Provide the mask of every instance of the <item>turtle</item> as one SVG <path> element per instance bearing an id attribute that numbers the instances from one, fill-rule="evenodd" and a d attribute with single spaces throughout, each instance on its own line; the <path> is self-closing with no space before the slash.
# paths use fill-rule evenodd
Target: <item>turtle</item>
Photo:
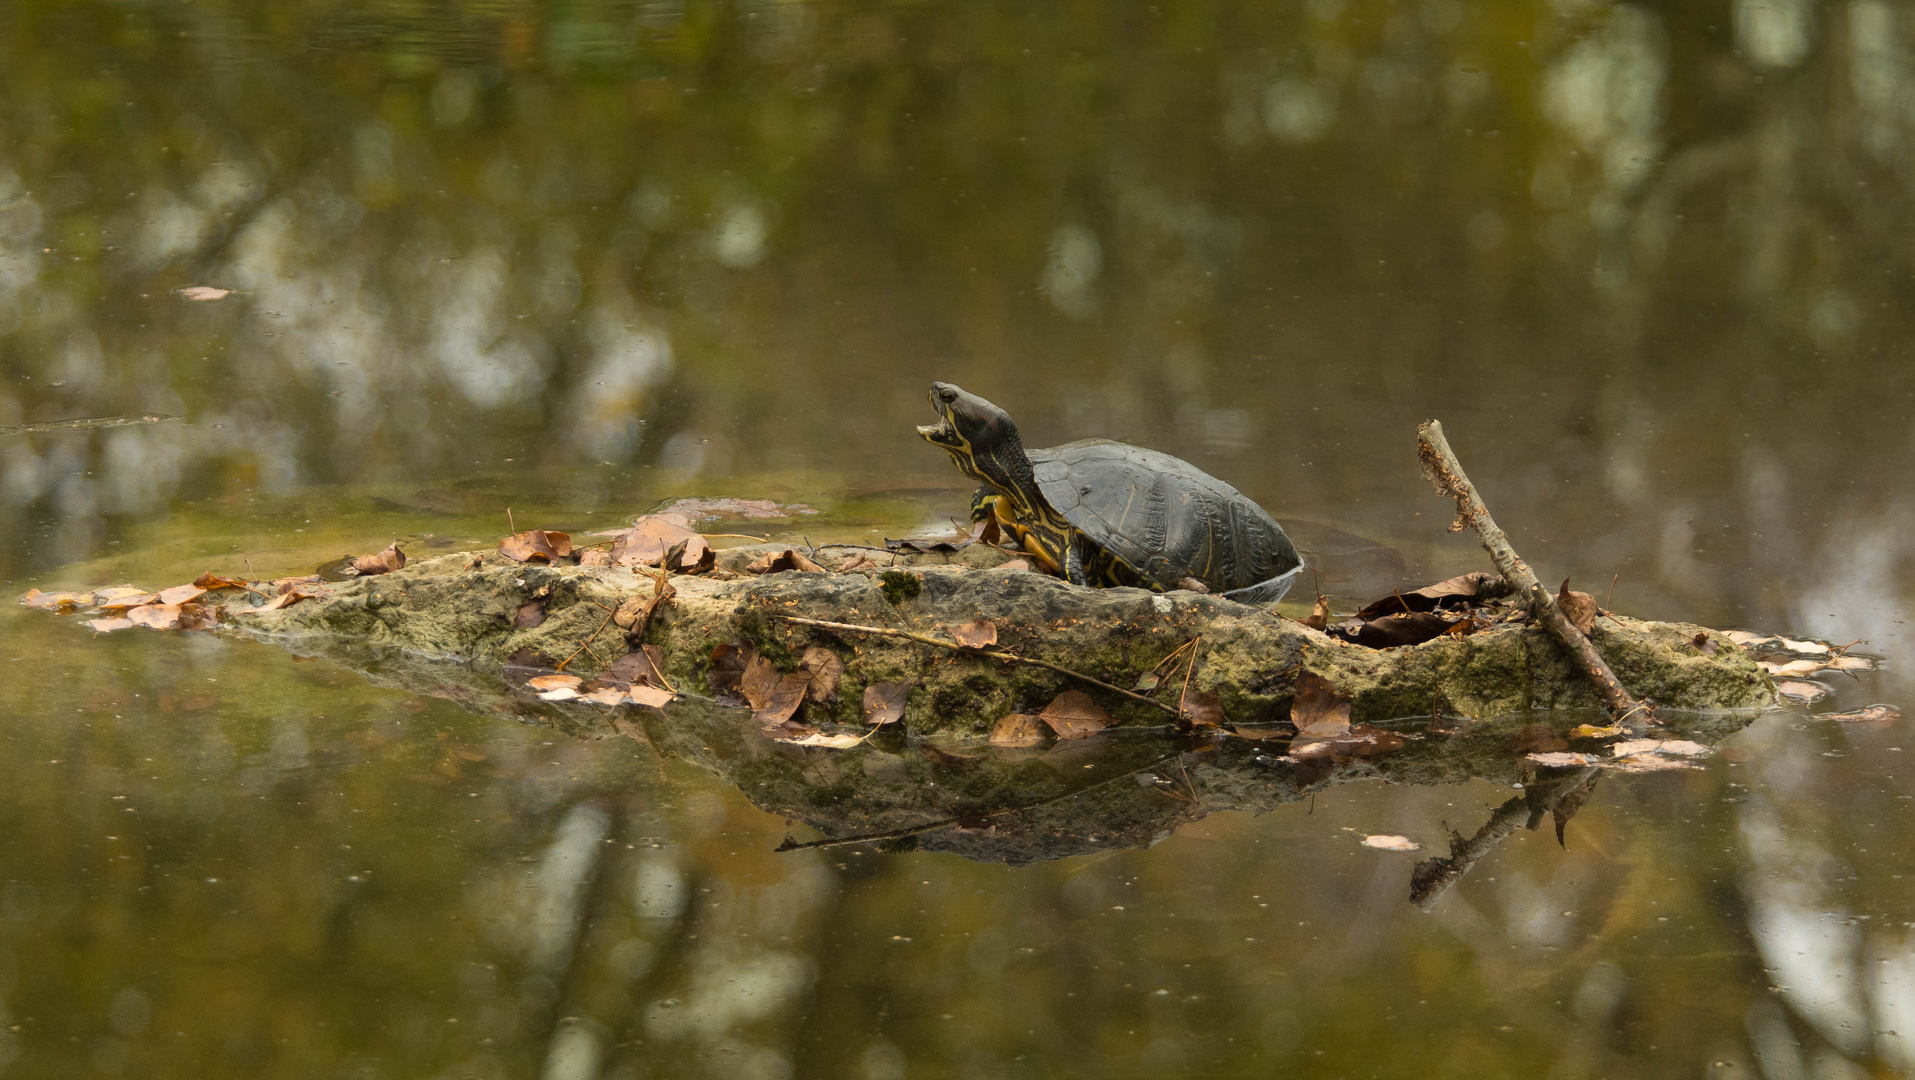
<path id="1" fill-rule="evenodd" d="M 917 428 L 922 438 L 946 450 L 963 473 L 983 483 L 972 503 L 973 521 L 994 518 L 1042 568 L 1077 585 L 1140 587 L 1160 592 L 1190 587 L 1191 578 L 1209 592 L 1248 603 L 1279 601 L 1300 572 L 1302 561 L 1284 530 L 1264 509 L 1230 485 L 1170 454 L 1102 438 L 1027 451 L 1009 414 L 989 401 L 946 382 L 933 382 L 928 397 L 941 422 Z"/>

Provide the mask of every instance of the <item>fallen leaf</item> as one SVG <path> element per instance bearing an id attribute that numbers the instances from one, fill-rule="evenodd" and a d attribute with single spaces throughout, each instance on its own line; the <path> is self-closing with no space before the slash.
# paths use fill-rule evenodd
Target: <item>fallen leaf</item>
<path id="1" fill-rule="evenodd" d="M 754 709 L 762 709 L 770 702 L 772 694 L 783 676 L 771 661 L 759 654 L 754 649 L 746 661 L 739 684 L 740 692 Z"/>
<path id="2" fill-rule="evenodd" d="M 175 629 L 179 627 L 182 615 L 182 607 L 178 604 L 155 603 L 129 609 L 125 617 L 135 625 L 156 629 Z"/>
<path id="3" fill-rule="evenodd" d="M 988 620 L 979 620 L 958 626 L 950 632 L 959 645 L 969 648 L 984 648 L 997 644 L 997 629 L 995 624 Z"/>
<path id="4" fill-rule="evenodd" d="M 808 680 L 807 699 L 820 704 L 829 704 L 835 700 L 845 668 L 843 660 L 831 649 L 821 646 L 812 646 L 807 648 L 800 661 L 799 670 Z"/>
<path id="5" fill-rule="evenodd" d="M 824 569 L 801 553 L 791 549 L 786 549 L 776 552 L 769 552 L 744 567 L 744 573 L 759 575 L 791 571 L 822 573 Z"/>
<path id="6" fill-rule="evenodd" d="M 570 554 L 572 549 L 570 535 L 563 532 L 533 529 L 517 533 L 502 540 L 498 547 L 499 553 L 517 562 L 540 562 L 551 563 Z"/>
<path id="7" fill-rule="evenodd" d="M 1141 675 L 1133 685 L 1132 689 L 1137 692 L 1148 693 L 1155 690 L 1166 679 L 1170 678 L 1190 660 L 1185 654 L 1190 642 L 1185 645 L 1171 651 L 1151 670 Z"/>
<path id="8" fill-rule="evenodd" d="M 703 535 L 690 527 L 692 518 L 670 512 L 639 517 L 626 529 L 614 532 L 610 557 L 615 564 L 626 566 L 655 566 L 661 563 L 668 552 L 681 542 L 688 546 L 680 559 L 696 563 L 703 560 L 710 546 Z"/>
<path id="9" fill-rule="evenodd" d="M 1008 560 L 996 569 L 1011 571 L 1031 571 L 1031 565 L 1029 561 L 1021 558 Z"/>
<path id="10" fill-rule="evenodd" d="M 1195 727 L 1218 727 L 1227 722 L 1218 695 L 1214 692 L 1197 690 L 1193 685 L 1186 690 L 1179 704 L 1180 716 L 1188 723 Z"/>
<path id="11" fill-rule="evenodd" d="M 1713 638 L 1706 632 L 1696 634 L 1689 644 L 1704 655 L 1713 655 L 1718 651 L 1719 647 Z"/>
<path id="12" fill-rule="evenodd" d="M 1000 718 L 994 725 L 989 738 L 989 745 L 1013 748 L 1035 746 L 1045 741 L 1044 721 L 1036 715 L 1022 713 L 1012 713 Z"/>
<path id="13" fill-rule="evenodd" d="M 1786 663 L 1777 663 L 1769 661 L 1759 661 L 1757 665 L 1772 676 L 1787 677 L 1798 677 L 1810 675 L 1825 669 L 1829 665 L 1817 660 L 1802 659 L 1790 661 Z"/>
<path id="14" fill-rule="evenodd" d="M 260 610 L 277 610 L 285 608 L 305 599 L 312 598 L 319 594 L 307 592 L 296 588 L 292 588 L 281 593 L 272 600 L 261 606 Z"/>
<path id="15" fill-rule="evenodd" d="M 1711 755 L 1713 751 L 1710 746 L 1687 740 L 1664 740 L 1657 746 L 1657 752 L 1667 755 L 1672 755 L 1684 757 L 1699 757 Z"/>
<path id="16" fill-rule="evenodd" d="M 756 655 L 755 647 L 748 641 L 741 640 L 734 642 L 721 644 L 713 648 L 710 659 L 711 665 L 707 675 L 707 685 L 715 695 L 739 691 L 742 677 L 750 662 Z"/>
<path id="17" fill-rule="evenodd" d="M 868 685 L 863 692 L 863 712 L 865 720 L 870 725 L 879 726 L 896 722 L 902 719 L 910 691 L 915 683 L 908 681 L 875 683 Z"/>
<path id="18" fill-rule="evenodd" d="M 836 749 L 857 746 L 863 741 L 863 737 L 847 734 L 812 733 L 793 738 L 785 738 L 775 735 L 773 737 L 797 746 L 823 747 Z"/>
<path id="19" fill-rule="evenodd" d="M 540 596 L 532 599 L 523 604 L 516 610 L 513 621 L 513 626 L 518 629 L 531 629 L 542 625 L 546 618 L 546 606 L 548 597 Z"/>
<path id="20" fill-rule="evenodd" d="M 1327 596 L 1319 593 L 1316 597 L 1311 614 L 1302 621 L 1305 626 L 1315 630 L 1322 631 L 1326 629 L 1331 612 Z"/>
<path id="21" fill-rule="evenodd" d="M 663 653 L 661 647 L 655 644 L 645 644 L 617 658 L 599 677 L 598 681 L 620 686 L 646 685 L 662 687 L 666 682 L 662 674 Z"/>
<path id="22" fill-rule="evenodd" d="M 275 589 L 276 594 L 282 595 L 304 585 L 319 585 L 325 581 L 319 574 L 310 575 L 275 579 L 270 583 Z"/>
<path id="23" fill-rule="evenodd" d="M 1619 737 L 1624 733 L 1624 729 L 1619 725 L 1612 725 L 1600 727 L 1586 724 L 1576 726 L 1567 734 L 1570 739 L 1603 739 Z"/>
<path id="24" fill-rule="evenodd" d="M 97 607 L 106 608 L 124 601 L 131 601 L 137 598 L 143 598 L 149 595 L 145 590 L 130 585 L 109 588 L 97 591 L 92 594 L 92 604 Z M 137 606 L 136 602 L 122 606 Z"/>
<path id="25" fill-rule="evenodd" d="M 1612 771 L 1632 773 L 1663 771 L 1700 768 L 1688 759 L 1653 753 L 1642 753 L 1602 763 L 1603 767 Z"/>
<path id="26" fill-rule="evenodd" d="M 628 699 L 626 692 L 615 687 L 608 686 L 587 691 L 581 694 L 581 699 L 607 706 L 615 707 L 625 703 Z"/>
<path id="27" fill-rule="evenodd" d="M 582 697 L 579 691 L 571 687 L 560 686 L 537 694 L 541 700 L 557 702 L 572 700 Z"/>
<path id="28" fill-rule="evenodd" d="M 188 301 L 205 302 L 220 300 L 232 294 L 232 290 L 208 286 L 191 286 L 177 289 L 177 294 Z"/>
<path id="29" fill-rule="evenodd" d="M 1661 744 L 1659 740 L 1651 739 L 1633 739 L 1614 744 L 1608 749 L 1613 757 L 1623 757 L 1648 752 L 1654 752 Z"/>
<path id="30" fill-rule="evenodd" d="M 1584 766 L 1594 764 L 1599 760 L 1589 755 L 1573 752 L 1550 752 L 1525 755 L 1525 760 L 1540 766 L 1554 768 Z"/>
<path id="31" fill-rule="evenodd" d="M 840 566 L 838 572 L 843 573 L 853 572 L 876 568 L 877 564 L 870 559 L 865 553 L 859 552 Z"/>
<path id="32" fill-rule="evenodd" d="M 1001 539 L 999 524 L 995 514 L 990 514 L 979 520 L 974 522 L 969 532 L 970 538 L 973 543 L 980 543 L 988 545 L 997 545 Z"/>
<path id="33" fill-rule="evenodd" d="M 754 702 L 753 719 L 763 726 L 772 727 L 783 724 L 791 719 L 805 699 L 809 681 L 803 674 L 782 675 L 767 691 L 762 705 Z M 745 683 L 750 684 L 751 676 L 748 670 Z M 764 662 L 762 656 L 754 662 Z"/>
<path id="34" fill-rule="evenodd" d="M 530 678 L 526 681 L 525 685 L 535 691 L 546 691 L 558 688 L 565 688 L 576 689 L 582 684 L 583 680 L 575 675 L 564 673 L 557 673 Z"/>
<path id="35" fill-rule="evenodd" d="M 613 561 L 610 553 L 607 549 L 595 547 L 579 552 L 579 563 L 580 567 L 601 566 L 611 566 Z"/>
<path id="36" fill-rule="evenodd" d="M 634 684 L 625 693 L 634 704 L 656 708 L 660 708 L 675 699 L 676 695 L 662 687 Z"/>
<path id="37" fill-rule="evenodd" d="M 1179 590 L 1201 594 L 1206 594 L 1210 592 L 1209 587 L 1203 582 L 1193 577 L 1186 576 L 1180 579 L 1175 587 Z"/>
<path id="38" fill-rule="evenodd" d="M 1330 683 L 1315 673 L 1305 671 L 1298 678 L 1291 708 L 1291 721 L 1300 734 L 1318 738 L 1341 736 L 1350 730 L 1350 699 L 1336 691 Z"/>
<path id="39" fill-rule="evenodd" d="M 629 630 L 644 622 L 653 605 L 653 599 L 649 597 L 634 596 L 624 599 L 614 613 L 613 621 L 620 629 Z"/>
<path id="40" fill-rule="evenodd" d="M 208 591 L 230 588 L 243 590 L 251 588 L 246 581 L 226 578 L 215 575 L 212 571 L 206 571 L 191 584 L 201 590 Z M 95 594 L 97 603 L 102 594 Z M 119 590 L 106 590 L 113 593 Z"/>
<path id="41" fill-rule="evenodd" d="M 1556 598 L 1556 603 L 1570 623 L 1581 633 L 1588 634 L 1593 627 L 1595 618 L 1600 614 L 1600 609 L 1591 594 L 1569 590 L 1567 577 L 1563 583 Z"/>
<path id="42" fill-rule="evenodd" d="M 39 610 L 51 610 L 61 614 L 78 610 L 91 604 L 93 593 L 63 592 L 46 593 L 36 588 L 31 590 L 22 598 L 21 603 L 28 608 Z"/>
<path id="43" fill-rule="evenodd" d="M 1781 695 L 1805 703 L 1816 701 L 1829 695 L 1830 691 L 1816 683 L 1793 680 L 1781 680 L 1776 683 L 1777 692 Z"/>
<path id="44" fill-rule="evenodd" d="M 121 617 L 98 618 L 87 621 L 84 625 L 98 633 L 108 633 L 132 627 L 136 624 L 127 618 Z"/>
<path id="45" fill-rule="evenodd" d="M 1040 716 L 1061 739 L 1084 738 L 1099 732 L 1113 723 L 1114 719 L 1083 691 L 1067 690 L 1045 707 Z"/>
<path id="46" fill-rule="evenodd" d="M 1481 571 L 1458 576 L 1408 592 L 1397 591 L 1362 608 L 1353 616 L 1357 620 L 1369 620 L 1404 612 L 1428 612 L 1446 609 L 1467 608 L 1478 602 L 1507 596 L 1512 590 L 1500 575 Z"/>
<path id="47" fill-rule="evenodd" d="M 355 558 L 351 564 L 353 569 L 362 575 L 372 575 L 383 574 L 402 569 L 406 563 L 406 557 L 395 540 L 386 548 L 376 554 Z"/>
<path id="48" fill-rule="evenodd" d="M 203 595 L 206 590 L 194 585 L 180 585 L 161 590 L 157 595 L 159 604 L 183 604 L 193 602 Z"/>
<path id="49" fill-rule="evenodd" d="M 1850 655 L 1833 656 L 1824 666 L 1830 670 L 1852 671 L 1857 670 L 1873 670 L 1876 666 L 1875 660 L 1869 657 Z"/>
<path id="50" fill-rule="evenodd" d="M 1396 835 L 1371 835 L 1364 837 L 1362 842 L 1364 846 L 1382 850 L 1401 852 L 1412 852 L 1420 850 L 1420 845 L 1404 836 Z"/>
<path id="51" fill-rule="evenodd" d="M 1846 723 L 1884 723 L 1898 720 L 1902 714 L 1896 706 L 1884 704 L 1876 704 L 1854 711 L 1820 714 L 1816 719 Z"/>
<path id="52" fill-rule="evenodd" d="M 1369 648 L 1382 649 L 1418 645 L 1448 633 L 1465 617 L 1453 618 L 1439 611 L 1392 613 L 1371 618 L 1356 617 L 1328 627 L 1325 632 L 1336 638 Z"/>
<path id="53" fill-rule="evenodd" d="M 671 573 L 700 574 L 708 572 L 715 566 L 715 552 L 701 534 L 681 540 L 669 548 L 658 564 L 664 570 Z"/>

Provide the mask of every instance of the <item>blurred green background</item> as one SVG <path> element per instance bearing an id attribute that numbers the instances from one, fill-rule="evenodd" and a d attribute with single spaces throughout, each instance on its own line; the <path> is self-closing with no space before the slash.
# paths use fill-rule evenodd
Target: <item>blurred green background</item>
<path id="1" fill-rule="evenodd" d="M 204 569 L 289 573 L 405 535 L 421 550 L 497 539 L 506 515 L 586 528 L 688 493 L 798 498 L 826 513 L 777 529 L 866 541 L 963 514 L 962 478 L 912 433 L 935 377 L 1006 406 L 1034 445 L 1111 435 L 1186 456 L 1290 520 L 1327 523 L 1399 548 L 1407 584 L 1481 563 L 1415 470 L 1414 423 L 1439 416 L 1488 501 L 1530 561 L 1639 615 L 1869 640 L 1892 670 L 1849 694 L 1897 700 L 1915 516 L 1909 299 L 1915 294 L 1915 8 L 1882 0 L 1606 4 L 1579 0 L 1099 4 L 414 0 L 9 0 L 0 25 L 0 428 L 153 412 L 178 420 L 89 431 L 0 431 L 0 582 L 166 585 Z M 149 635 L 92 640 L 76 625 L 0 614 L 0 715 L 12 753 L 0 814 L 0 1053 L 10 1075 L 730 1077 L 1905 1075 L 1915 1067 L 1915 976 L 1901 729 L 1838 729 L 1795 714 L 1764 718 L 1706 772 L 1610 783 L 1557 848 L 1544 832 L 1511 841 L 1426 916 L 1402 902 L 1409 860 L 1360 849 L 1346 827 L 1444 843 L 1443 822 L 1469 833 L 1507 791 L 1341 787 L 1309 809 L 1205 819 L 1150 850 L 1013 870 L 933 855 L 771 855 L 784 829 L 720 783 L 623 740 L 577 741 L 472 715 L 248 642 Z M 614 851 L 596 877 L 568 870 L 596 843 Z"/>

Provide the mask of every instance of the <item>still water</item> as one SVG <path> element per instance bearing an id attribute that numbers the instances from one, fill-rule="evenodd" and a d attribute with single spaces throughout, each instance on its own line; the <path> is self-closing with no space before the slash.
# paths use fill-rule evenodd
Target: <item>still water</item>
<path id="1" fill-rule="evenodd" d="M 1316 536 L 1368 536 L 1401 556 L 1324 583 L 1342 601 L 1484 565 L 1415 471 L 1414 424 L 1435 415 L 1528 559 L 1633 614 L 1867 642 L 1887 670 L 1839 687 L 1842 704 L 1904 700 L 1914 545 L 1915 5 L 1878 0 L 1628 4 L 1551 0 L 1066 5 L 585 0 L 433 6 L 386 0 L 10 0 L 0 14 L 0 573 L 10 590 L 289 574 L 402 537 L 415 554 L 496 542 L 508 519 L 587 531 L 688 493 L 802 500 L 822 512 L 745 531 L 856 542 L 942 528 L 967 497 L 947 458 L 915 437 L 931 379 L 952 380 L 1009 408 L 1035 446 L 1108 435 L 1188 457 Z M 443 1077 L 1765 1076 L 1769 1079 L 1915 1075 L 1914 734 L 1774 712 L 1729 737 L 1703 770 L 1610 778 L 1564 832 L 1518 830 L 1425 912 L 1407 901 L 1411 867 L 1521 794 L 1509 769 L 1433 785 L 1353 781 L 1253 814 L 1191 802 L 1158 842 L 1011 866 L 925 845 L 773 851 L 794 827 L 692 757 L 515 723 L 235 637 L 137 632 L 105 636 L 9 605 L 0 616 L 0 722 L 8 749 L 0 828 L 0 1059 L 8 1076 Z M 174 419 L 76 430 L 35 424 L 152 414 Z M 1372 832 L 1419 841 L 1415 857 L 1360 847 Z"/>

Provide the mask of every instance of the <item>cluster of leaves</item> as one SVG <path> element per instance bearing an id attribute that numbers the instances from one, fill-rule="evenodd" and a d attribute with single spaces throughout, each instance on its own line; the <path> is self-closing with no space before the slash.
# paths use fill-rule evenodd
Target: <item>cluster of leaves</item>
<path id="1" fill-rule="evenodd" d="M 1809 704 L 1830 696 L 1834 688 L 1814 678 L 1838 672 L 1854 678 L 1856 672 L 1875 669 L 1876 663 L 1873 658 L 1848 652 L 1860 641 L 1838 647 L 1831 643 L 1729 630 L 1723 635 L 1752 655 L 1760 667 L 1775 679 L 1778 692 L 1785 698 L 1804 704 Z M 1698 641 L 1696 646 L 1706 652 L 1714 651 Z M 1893 706 L 1877 706 L 1888 710 Z"/>
<path id="2" fill-rule="evenodd" d="M 322 581 L 317 575 L 257 581 L 224 578 L 208 571 L 193 582 L 152 592 L 128 584 L 89 592 L 43 592 L 37 588 L 29 591 L 21 602 L 26 607 L 59 613 L 94 612 L 99 614 L 84 625 L 103 634 L 135 627 L 164 630 L 208 629 L 220 623 L 221 607 L 199 602 L 210 592 L 227 589 L 242 590 L 263 598 L 262 610 L 276 610 L 315 594 Z"/>
<path id="3" fill-rule="evenodd" d="M 837 703 L 846 666 L 835 651 L 820 645 L 806 648 L 795 671 L 784 673 L 747 639 L 718 645 L 712 652 L 707 684 L 719 700 L 749 705 L 765 736 L 797 745 L 842 748 L 857 745 L 875 731 L 902 719 L 914 680 L 867 684 L 862 693 L 862 711 L 869 730 L 864 736 L 827 732 L 796 719 L 806 704 L 828 711 Z"/>
<path id="4" fill-rule="evenodd" d="M 545 701 L 582 700 L 608 707 L 630 704 L 657 709 L 676 699 L 678 695 L 663 672 L 664 656 L 658 645 L 644 644 L 616 659 L 605 671 L 588 681 L 579 676 L 555 670 L 525 676 L 522 685 Z"/>
<path id="5" fill-rule="evenodd" d="M 1620 739 L 1624 733 L 1620 726 L 1593 728 L 1586 725 L 1571 732 L 1571 738 L 1618 739 L 1607 747 L 1608 754 L 1562 750 L 1526 754 L 1525 761 L 1547 768 L 1595 767 L 1618 772 L 1645 772 L 1699 768 L 1698 760 L 1712 754 L 1713 750 L 1706 745 L 1688 740 L 1647 738 Z"/>
<path id="6" fill-rule="evenodd" d="M 1327 598 L 1319 594 L 1312 614 L 1303 621 L 1307 626 L 1349 643 L 1380 649 L 1420 644 L 1440 636 L 1466 636 L 1502 622 L 1521 621 L 1527 613 L 1497 604 L 1512 591 L 1500 575 L 1475 571 L 1406 593 L 1399 591 L 1371 603 L 1341 621 L 1333 622 Z"/>

